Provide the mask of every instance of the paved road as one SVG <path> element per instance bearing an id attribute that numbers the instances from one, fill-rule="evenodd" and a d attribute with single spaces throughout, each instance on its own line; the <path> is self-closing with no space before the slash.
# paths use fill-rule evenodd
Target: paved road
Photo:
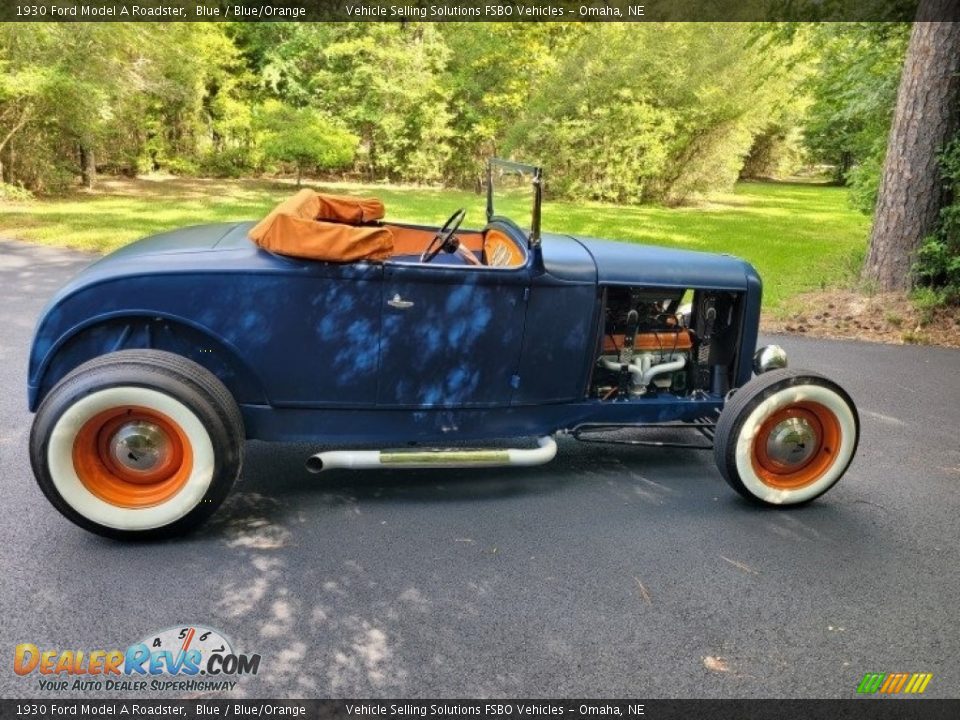
<path id="1" fill-rule="evenodd" d="M 35 677 L 19 678 L 10 671 L 14 645 L 19 642 L 74 649 L 121 648 L 152 631 L 186 622 L 219 627 L 240 650 L 263 654 L 261 673 L 240 682 L 235 697 L 390 696 L 849 697 L 865 672 L 933 671 L 927 696 L 960 696 L 960 442 L 960 351 L 781 338 L 796 366 L 816 368 L 846 385 L 862 409 L 863 433 L 859 457 L 843 482 L 818 503 L 792 511 L 765 511 L 742 502 L 722 481 L 707 453 L 608 448 L 563 441 L 558 459 L 541 469 L 308 474 L 302 469 L 308 447 L 250 444 L 243 476 L 231 500 L 202 532 L 187 539 L 161 544 L 122 545 L 89 535 L 60 518 L 36 488 L 26 459 L 29 416 L 24 407 L 26 354 L 33 321 L 51 290 L 90 259 L 79 254 L 0 242 L 0 495 L 6 520 L 0 527 L 0 696 L 42 696 Z"/>

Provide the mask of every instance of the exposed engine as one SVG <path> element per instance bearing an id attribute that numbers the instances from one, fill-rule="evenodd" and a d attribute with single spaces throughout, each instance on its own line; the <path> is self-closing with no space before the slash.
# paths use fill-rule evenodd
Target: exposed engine
<path id="1" fill-rule="evenodd" d="M 680 307 L 686 291 L 637 287 L 611 287 L 604 290 L 602 335 L 590 395 L 602 399 L 625 399 L 664 392 L 682 395 L 701 390 L 722 395 L 729 389 L 731 374 L 734 368 L 738 334 L 739 296 L 735 293 L 701 290 L 694 292 L 691 306 Z"/>
<path id="2" fill-rule="evenodd" d="M 683 393 L 688 389 L 693 347 L 693 338 L 679 309 L 683 291 L 654 291 L 641 288 L 609 288 L 606 292 L 603 323 L 604 333 L 594 378 L 594 394 L 602 399 L 623 398 L 661 391 Z"/>

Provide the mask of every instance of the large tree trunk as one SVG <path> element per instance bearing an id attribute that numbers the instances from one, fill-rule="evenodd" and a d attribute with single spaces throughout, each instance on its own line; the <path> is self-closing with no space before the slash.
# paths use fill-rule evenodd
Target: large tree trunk
<path id="1" fill-rule="evenodd" d="M 874 282 L 880 290 L 906 290 L 912 285 L 910 271 L 916 251 L 922 240 L 934 230 L 946 194 L 937 163 L 937 153 L 956 131 L 960 96 L 960 22 L 914 22 L 898 93 L 895 114 L 890 134 L 868 253 L 863 270 L 864 279 Z M 953 0 L 924 0 L 917 17 L 946 17 Z"/>
<path id="2" fill-rule="evenodd" d="M 80 154 L 82 182 L 85 188 L 93 188 L 96 180 L 96 167 L 94 151 L 91 145 L 81 144 L 79 149 Z"/>

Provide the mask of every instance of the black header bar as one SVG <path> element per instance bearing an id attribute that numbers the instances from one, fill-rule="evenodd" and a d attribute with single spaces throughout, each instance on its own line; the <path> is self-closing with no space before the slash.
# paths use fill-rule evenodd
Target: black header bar
<path id="1" fill-rule="evenodd" d="M 38 720 L 52 718 L 83 720 L 110 718 L 273 718 L 298 718 L 302 720 L 356 719 L 361 720 L 397 719 L 460 720 L 464 718 L 482 718 L 486 720 L 621 718 L 636 720 L 745 720 L 954 720 L 960 716 L 960 700 L 882 699 L 853 698 L 848 700 L 524 700 L 509 699 L 489 700 L 244 700 L 148 700 L 126 699 L 102 700 L 0 700 L 0 719 Z"/>
<path id="2" fill-rule="evenodd" d="M 581 0 L 378 0 L 4 0 L 0 7 L 0 22 L 42 21 L 80 22 L 165 21 L 315 22 L 320 21 L 422 21 L 543 22 L 756 21 L 929 21 L 960 20 L 960 3 L 955 0 Z"/>

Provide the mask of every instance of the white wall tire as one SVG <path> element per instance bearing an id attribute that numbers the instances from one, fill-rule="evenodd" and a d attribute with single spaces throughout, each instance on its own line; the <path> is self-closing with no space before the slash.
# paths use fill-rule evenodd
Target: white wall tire
<path id="1" fill-rule="evenodd" d="M 77 368 L 52 390 L 38 409 L 31 434 L 31 459 L 39 485 L 53 505 L 75 523 L 98 534 L 121 539 L 169 537 L 197 526 L 220 505 L 239 473 L 242 458 L 243 428 L 238 408 L 226 388 L 211 373 L 185 358 L 158 351 L 123 351 L 98 358 Z M 101 418 L 114 418 L 104 428 L 137 426 L 140 416 L 158 421 L 162 431 L 157 435 L 162 451 L 174 446 L 178 453 L 152 477 L 148 469 L 118 467 L 105 453 L 113 446 L 100 430 Z M 88 436 L 95 438 L 89 448 Z"/>
<path id="2" fill-rule="evenodd" d="M 738 390 L 723 410 L 715 435 L 715 460 L 725 480 L 742 496 L 765 505 L 784 506 L 803 504 L 820 496 L 836 484 L 851 464 L 859 439 L 859 419 L 854 403 L 842 388 L 818 374 L 806 371 L 785 369 L 763 374 Z M 773 448 L 772 456 L 767 455 L 767 448 Z"/>

